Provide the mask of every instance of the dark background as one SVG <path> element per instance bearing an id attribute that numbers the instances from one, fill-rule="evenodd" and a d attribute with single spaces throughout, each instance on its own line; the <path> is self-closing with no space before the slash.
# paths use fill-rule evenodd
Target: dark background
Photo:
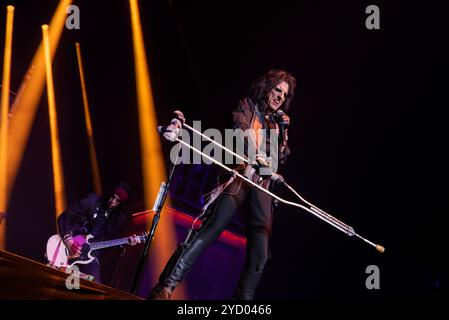
<path id="1" fill-rule="evenodd" d="M 382 256 L 362 241 L 349 238 L 305 212 L 281 205 L 275 217 L 272 240 L 272 255 L 258 291 L 258 298 L 295 299 L 347 298 L 358 299 L 403 298 L 431 298 L 439 296 L 447 285 L 443 216 L 448 212 L 446 175 L 448 156 L 445 109 L 447 105 L 447 5 L 442 1 L 397 1 L 393 3 L 356 1 L 202 1 L 139 1 L 157 115 L 160 123 L 166 123 L 174 109 L 182 109 L 189 121 L 202 120 L 203 128 L 225 128 L 231 125 L 231 113 L 253 80 L 273 68 L 283 68 L 294 74 L 298 83 L 296 95 L 289 113 L 292 120 L 289 136 L 293 153 L 281 172 L 301 195 L 355 228 L 358 233 L 387 247 Z M 93 190 L 74 42 L 81 44 L 99 164 L 105 190 L 121 179 L 132 185 L 134 191 L 132 209 L 142 208 L 143 204 L 133 53 L 128 1 L 75 1 L 81 12 L 81 30 L 65 30 L 53 64 L 57 107 L 68 204 Z M 55 230 L 47 101 L 44 91 L 10 203 L 7 242 L 7 250 L 42 261 L 46 240 Z M 49 21 L 59 1 L 12 1 L 15 11 L 11 90 L 17 90 L 41 39 L 41 25 Z M 365 7 L 374 3 L 380 7 L 380 30 L 367 30 Z M 365 268 L 373 264 L 380 267 L 380 290 L 367 290 Z M 1 5 L 1 44 L 4 40 L 5 8 Z M 278 190 L 283 196 L 295 201 L 286 191 Z"/>

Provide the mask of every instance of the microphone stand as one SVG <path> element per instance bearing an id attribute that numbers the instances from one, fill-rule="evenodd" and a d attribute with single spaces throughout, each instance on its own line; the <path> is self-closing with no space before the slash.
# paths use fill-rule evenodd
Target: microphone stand
<path id="1" fill-rule="evenodd" d="M 135 274 L 133 280 L 130 291 L 131 294 L 136 294 L 138 284 L 148 255 L 150 246 L 153 239 L 156 228 L 160 219 L 162 209 L 168 194 L 169 188 L 177 163 L 181 146 L 179 147 L 175 161 L 171 168 L 169 176 L 167 183 L 163 182 L 161 184 L 158 195 L 155 201 L 152 211 L 155 212 L 150 230 L 144 244 L 144 248 Z"/>

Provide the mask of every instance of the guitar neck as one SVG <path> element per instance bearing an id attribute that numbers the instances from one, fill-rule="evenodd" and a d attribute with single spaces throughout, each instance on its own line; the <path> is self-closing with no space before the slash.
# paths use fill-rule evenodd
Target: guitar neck
<path id="1" fill-rule="evenodd" d="M 95 250 L 109 247 L 118 246 L 124 244 L 128 244 L 129 242 L 129 237 L 125 237 L 127 238 L 124 238 L 112 240 L 100 242 L 90 244 L 90 246 L 91 250 Z"/>

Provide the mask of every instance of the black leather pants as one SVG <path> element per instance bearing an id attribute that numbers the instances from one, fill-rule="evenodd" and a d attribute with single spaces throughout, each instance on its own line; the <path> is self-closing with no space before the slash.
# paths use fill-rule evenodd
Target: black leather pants
<path id="1" fill-rule="evenodd" d="M 159 283 L 153 291 L 162 288 L 166 288 L 171 292 L 184 278 L 193 265 L 196 259 L 207 246 L 217 239 L 230 222 L 234 213 L 239 206 L 243 206 L 247 229 L 247 250 L 245 266 L 241 274 L 239 283 L 234 298 L 249 300 L 254 298 L 255 291 L 263 272 L 264 267 L 268 257 L 268 240 L 272 222 L 271 197 L 256 189 L 245 185 L 237 179 L 223 193 L 219 198 L 213 215 L 206 221 L 192 240 L 179 246 L 171 257 L 159 278 Z"/>

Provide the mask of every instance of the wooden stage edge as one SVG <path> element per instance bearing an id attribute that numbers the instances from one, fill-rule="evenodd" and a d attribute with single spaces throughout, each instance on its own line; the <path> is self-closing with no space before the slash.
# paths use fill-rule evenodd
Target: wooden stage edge
<path id="1" fill-rule="evenodd" d="M 119 290 L 80 278 L 79 289 L 74 288 L 70 291 L 66 286 L 66 280 L 69 275 L 59 270 L 12 253 L 0 250 L 0 300 L 142 300 L 141 298 Z"/>

